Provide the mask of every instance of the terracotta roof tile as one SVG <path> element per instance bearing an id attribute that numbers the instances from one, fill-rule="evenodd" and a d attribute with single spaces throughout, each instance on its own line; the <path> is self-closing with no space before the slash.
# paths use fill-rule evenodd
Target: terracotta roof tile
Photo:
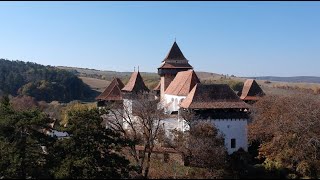
<path id="1" fill-rule="evenodd" d="M 200 81 L 196 74 L 193 70 L 189 70 L 187 71 L 182 71 L 178 73 L 174 79 L 170 84 L 167 89 L 166 88 L 165 94 L 175 95 L 182 96 L 187 96 L 194 86 L 198 83 L 200 83 Z"/>
<path id="2" fill-rule="evenodd" d="M 141 92 L 145 91 L 149 92 L 149 90 L 146 86 L 139 72 L 139 71 L 137 72 L 133 72 L 128 82 L 125 86 L 123 89 L 122 87 L 122 91 L 127 92 Z"/>
<path id="3" fill-rule="evenodd" d="M 244 84 L 241 94 L 240 99 L 247 100 L 256 100 L 260 98 L 258 97 L 265 95 L 265 93 L 263 91 L 254 79 L 247 79 Z M 256 99 L 252 98 L 255 97 L 256 97 Z"/>
<path id="4" fill-rule="evenodd" d="M 198 83 L 192 90 L 185 99 L 181 102 L 180 107 L 184 108 L 199 109 L 212 109 L 243 108 L 247 108 L 250 106 L 249 105 L 242 101 L 228 85 L 224 84 L 214 84 L 206 85 Z"/>
<path id="5" fill-rule="evenodd" d="M 97 97 L 95 98 L 98 100 L 122 100 L 121 90 L 124 86 L 124 85 L 120 79 L 116 78 L 114 78 L 107 88 Z"/>
<path id="6" fill-rule="evenodd" d="M 157 86 L 152 90 L 156 91 L 160 91 L 161 82 L 159 82 Z"/>
<path id="7" fill-rule="evenodd" d="M 165 62 L 163 63 L 162 63 L 158 69 L 160 68 L 163 69 L 167 69 L 182 68 L 188 68 L 192 69 L 193 67 L 187 62 L 181 63 L 169 62 Z"/>

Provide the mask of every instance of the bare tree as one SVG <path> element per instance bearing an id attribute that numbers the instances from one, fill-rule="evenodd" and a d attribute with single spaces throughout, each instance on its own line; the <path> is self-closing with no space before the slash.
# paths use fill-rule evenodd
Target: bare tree
<path id="1" fill-rule="evenodd" d="M 181 111 L 181 116 L 185 119 L 186 123 L 190 128 L 189 130 L 184 132 L 176 130 L 172 130 L 173 138 L 166 143 L 171 147 L 177 150 L 182 153 L 185 158 L 185 164 L 188 165 L 205 168 L 211 172 L 210 175 L 212 177 L 216 177 L 222 175 L 216 172 L 226 169 L 227 162 L 227 152 L 226 148 L 224 144 L 224 136 L 212 123 L 201 120 L 199 116 L 195 112 L 191 111 Z"/>
<path id="2" fill-rule="evenodd" d="M 132 101 L 121 103 L 115 103 L 108 107 L 108 112 L 104 117 L 106 126 L 120 133 L 125 137 L 132 140 L 133 144 L 129 144 L 129 151 L 139 168 L 138 173 L 147 179 L 149 171 L 151 156 L 159 134 L 161 121 L 165 119 L 166 115 L 164 114 L 164 110 L 158 105 L 158 101 L 144 96 L 139 96 Z M 135 144 L 141 145 L 142 149 L 138 150 Z"/>

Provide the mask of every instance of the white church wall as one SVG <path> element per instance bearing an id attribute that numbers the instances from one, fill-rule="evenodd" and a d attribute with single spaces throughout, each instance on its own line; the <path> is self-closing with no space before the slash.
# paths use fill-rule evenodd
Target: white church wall
<path id="1" fill-rule="evenodd" d="M 225 147 L 227 147 L 228 154 L 231 154 L 241 148 L 242 148 L 246 151 L 248 150 L 247 131 L 247 119 L 211 119 L 209 120 L 201 120 L 209 122 L 208 121 L 213 124 L 214 124 L 217 129 L 224 135 L 225 143 Z M 170 137 L 170 131 L 174 129 L 180 130 L 184 132 L 184 131 L 189 130 L 189 128 L 185 121 L 186 120 L 176 118 L 169 118 L 162 121 L 162 123 L 166 131 L 166 135 Z M 235 147 L 231 147 L 231 139 L 235 139 Z"/>
<path id="2" fill-rule="evenodd" d="M 248 150 L 247 129 L 247 125 L 248 119 L 207 119 L 202 121 L 208 121 L 214 124 L 216 128 L 218 128 L 223 135 L 224 133 L 225 145 L 227 148 L 228 153 L 230 154 L 236 151 L 240 148 L 242 148 L 246 151 Z M 166 130 L 166 134 L 170 137 L 170 131 L 174 129 L 185 131 L 189 129 L 184 119 L 179 119 L 179 114 L 166 119 L 162 120 L 161 124 L 164 128 Z M 165 94 L 165 103 L 168 103 L 172 101 L 172 99 L 177 100 L 179 102 L 185 98 L 185 96 L 179 96 L 169 95 Z M 124 99 L 124 104 L 128 109 L 130 114 L 132 111 L 132 104 L 134 104 L 133 100 Z M 178 104 L 173 103 L 174 105 L 168 107 L 170 111 L 177 111 L 179 107 Z M 234 138 L 234 147 L 231 147 L 231 142 Z M 124 124 L 125 128 L 127 125 L 125 122 Z"/>
<path id="3" fill-rule="evenodd" d="M 214 124 L 216 128 L 220 130 L 220 132 L 224 134 L 225 144 L 227 148 L 229 154 L 231 154 L 236 151 L 240 148 L 242 148 L 246 151 L 248 150 L 247 131 L 247 119 L 211 119 L 210 122 Z M 231 139 L 235 139 L 235 147 L 231 147 Z"/>
<path id="4" fill-rule="evenodd" d="M 180 104 L 182 100 L 186 98 L 186 96 L 179 96 L 167 94 L 165 94 L 164 97 L 164 103 L 165 101 L 166 105 L 171 104 L 167 107 L 167 111 L 171 112 L 174 111 L 178 111 L 180 107 L 179 108 L 179 104 Z"/>

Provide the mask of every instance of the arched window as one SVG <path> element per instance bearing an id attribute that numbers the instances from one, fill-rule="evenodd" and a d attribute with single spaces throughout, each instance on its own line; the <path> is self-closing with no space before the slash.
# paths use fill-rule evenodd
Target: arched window
<path id="1" fill-rule="evenodd" d="M 184 99 L 186 98 L 182 98 L 181 100 L 180 98 L 180 104 Z"/>

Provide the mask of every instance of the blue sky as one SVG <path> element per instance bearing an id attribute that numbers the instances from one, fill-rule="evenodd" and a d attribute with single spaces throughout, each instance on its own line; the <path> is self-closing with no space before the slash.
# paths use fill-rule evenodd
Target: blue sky
<path id="1" fill-rule="evenodd" d="M 262 76 L 266 75 L 283 76 L 290 76 L 305 75 L 320 76 L 320 2 L 0 2 L 0 58 L 35 62 L 46 65 L 60 65 L 82 67 L 104 70 L 127 71 L 133 71 L 134 66 L 140 66 L 140 71 L 155 72 L 173 44 L 175 38 L 185 56 L 196 71 L 205 71 L 240 76 Z"/>

